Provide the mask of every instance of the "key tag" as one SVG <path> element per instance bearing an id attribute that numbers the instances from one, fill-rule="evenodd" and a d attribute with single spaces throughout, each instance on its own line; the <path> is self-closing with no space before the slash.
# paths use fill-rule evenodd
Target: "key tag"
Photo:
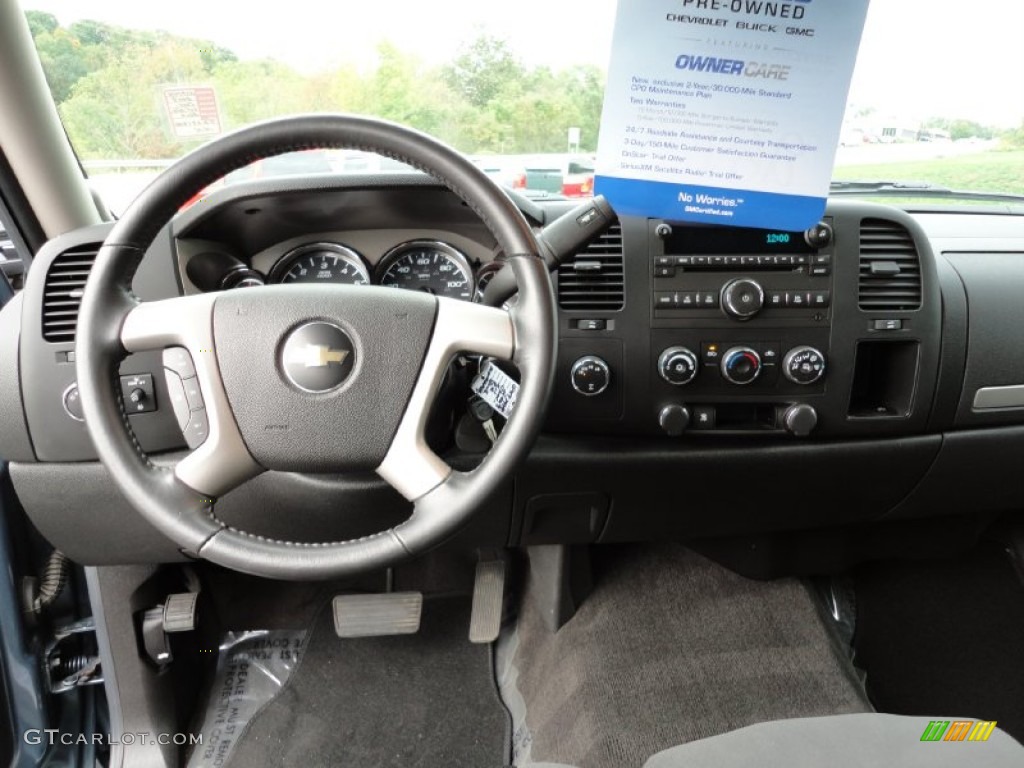
<path id="1" fill-rule="evenodd" d="M 490 360 L 482 363 L 479 373 L 473 380 L 471 384 L 471 390 L 498 413 L 507 419 L 514 408 L 519 389 L 519 384 Z"/>

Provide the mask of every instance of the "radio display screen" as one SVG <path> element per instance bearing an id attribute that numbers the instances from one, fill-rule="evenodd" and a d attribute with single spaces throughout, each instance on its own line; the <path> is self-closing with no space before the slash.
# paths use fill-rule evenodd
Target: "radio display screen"
<path id="1" fill-rule="evenodd" d="M 806 243 L 803 231 L 797 232 L 748 228 L 682 225 L 672 225 L 672 233 L 666 238 L 664 253 L 674 255 L 700 254 L 705 255 L 732 254 L 805 254 L 813 252 L 813 248 Z"/>

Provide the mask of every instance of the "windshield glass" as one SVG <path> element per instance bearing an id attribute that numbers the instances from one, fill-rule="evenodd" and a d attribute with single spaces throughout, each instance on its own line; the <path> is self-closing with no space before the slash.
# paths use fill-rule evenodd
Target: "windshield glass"
<path id="1" fill-rule="evenodd" d="M 322 4 L 319 0 L 290 0 L 285 10 L 212 2 L 125 3 L 120 0 L 25 0 L 26 13 L 54 99 L 73 144 L 96 188 L 116 212 L 173 159 L 224 131 L 278 115 L 322 111 L 363 113 L 398 121 L 431 133 L 471 156 L 500 184 L 535 195 L 592 195 L 594 162 L 615 11 L 615 0 L 522 0 L 516 3 L 414 2 Z M 836 156 L 834 179 L 929 182 L 952 189 L 1024 194 L 1024 47 L 1019 42 L 1024 6 L 1019 0 L 978 0 L 968 5 L 935 4 L 932 0 L 876 0 L 870 7 Z M 274 175 L 314 173 L 376 173 L 396 170 L 397 164 L 352 152 L 317 151 L 255 164 L 220 183 Z"/>

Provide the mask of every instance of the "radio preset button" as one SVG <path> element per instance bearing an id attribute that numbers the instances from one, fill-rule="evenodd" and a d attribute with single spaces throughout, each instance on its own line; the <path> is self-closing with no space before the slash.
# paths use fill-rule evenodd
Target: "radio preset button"
<path id="1" fill-rule="evenodd" d="M 800 308 L 810 306 L 810 294 L 807 292 L 786 292 L 786 306 L 792 308 Z"/>

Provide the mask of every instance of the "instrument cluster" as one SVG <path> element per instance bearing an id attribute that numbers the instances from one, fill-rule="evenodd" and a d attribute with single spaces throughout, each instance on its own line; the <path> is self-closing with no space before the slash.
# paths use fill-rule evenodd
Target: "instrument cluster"
<path id="1" fill-rule="evenodd" d="M 307 283 L 356 285 L 378 285 L 425 292 L 438 296 L 469 301 L 478 300 L 487 283 L 502 266 L 500 262 L 486 263 L 475 270 L 469 258 L 462 251 L 447 243 L 437 240 L 417 239 L 404 242 L 392 248 L 373 266 L 354 248 L 339 242 L 327 241 L 307 243 L 291 249 L 273 264 L 265 278 L 257 271 L 250 268 L 244 270 L 244 279 L 222 281 L 221 288 L 250 287 L 265 284 L 284 284 Z"/>

